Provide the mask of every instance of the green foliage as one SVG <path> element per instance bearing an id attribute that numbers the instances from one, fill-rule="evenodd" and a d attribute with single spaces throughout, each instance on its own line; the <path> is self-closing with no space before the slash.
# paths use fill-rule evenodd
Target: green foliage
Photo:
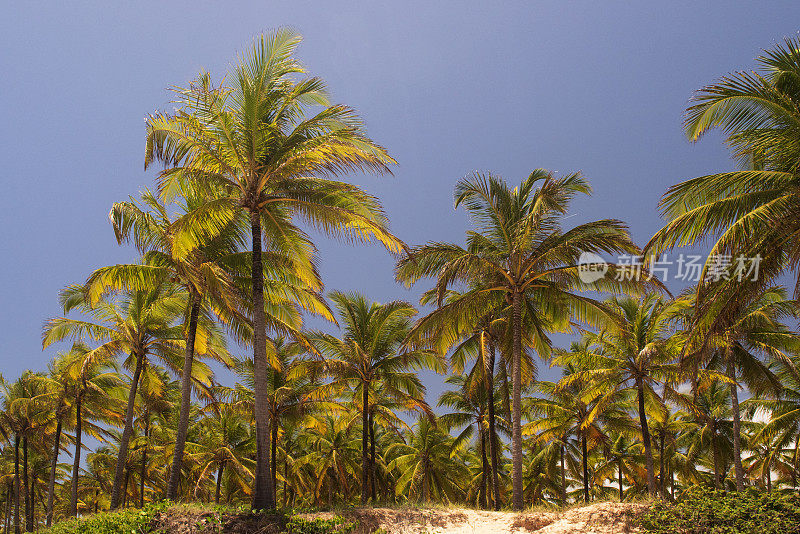
<path id="1" fill-rule="evenodd" d="M 330 519 L 323 519 L 319 518 L 311 519 L 305 519 L 294 516 L 287 525 L 287 532 L 290 534 L 347 534 L 353 531 L 357 523 L 347 522 L 340 516 L 335 516 Z"/>
<path id="2" fill-rule="evenodd" d="M 680 499 L 675 503 L 656 502 L 640 519 L 644 532 L 658 534 L 708 534 L 739 533 L 780 534 L 800 533 L 800 496 L 794 494 L 761 492 L 752 488 L 742 492 L 733 492 L 729 493 L 697 487 L 692 487 L 683 493 Z"/>
<path id="3" fill-rule="evenodd" d="M 44 534 L 142 534 L 151 531 L 151 525 L 157 513 L 166 511 L 170 504 L 166 502 L 150 504 L 141 509 L 127 509 L 117 512 L 100 513 L 81 519 L 71 519 L 60 522 L 48 529 L 40 531 Z"/>

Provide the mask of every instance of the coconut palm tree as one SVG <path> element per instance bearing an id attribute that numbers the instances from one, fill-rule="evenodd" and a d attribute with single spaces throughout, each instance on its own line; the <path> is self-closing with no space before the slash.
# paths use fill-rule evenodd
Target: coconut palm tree
<path id="1" fill-rule="evenodd" d="M 333 398 L 347 390 L 352 391 L 354 403 L 359 406 L 361 413 L 362 443 L 362 476 L 361 503 L 366 504 L 370 495 L 369 435 L 371 406 L 377 402 L 376 389 L 380 387 L 383 397 L 399 402 L 406 411 L 417 411 L 432 414 L 424 399 L 425 389 L 417 375 L 407 369 L 428 368 L 443 372 L 443 358 L 429 349 L 404 349 L 403 344 L 411 328 L 411 319 L 418 311 L 408 302 L 396 301 L 383 304 L 371 302 L 361 294 L 334 292 L 329 295 L 337 310 L 343 331 L 342 339 L 319 331 L 309 336 L 323 359 L 318 367 L 332 379 L 314 393 L 316 398 Z"/>
<path id="2" fill-rule="evenodd" d="M 414 250 L 409 258 L 400 261 L 397 268 L 397 278 L 411 285 L 421 277 L 435 277 L 440 305 L 451 285 L 461 283 L 470 286 L 462 295 L 419 322 L 415 329 L 417 338 L 424 341 L 437 332 L 437 314 L 455 313 L 464 318 L 479 316 L 482 310 L 492 310 L 498 300 L 506 300 L 505 313 L 509 332 L 513 390 L 512 438 L 513 504 L 515 511 L 523 508 L 521 405 L 523 378 L 523 337 L 542 356 L 548 356 L 550 345 L 549 332 L 569 329 L 572 321 L 583 322 L 595 319 L 602 311 L 602 304 L 576 292 L 587 289 L 616 291 L 638 285 L 635 280 L 617 276 L 614 263 L 608 267 L 611 274 L 588 284 L 579 277 L 579 259 L 583 253 L 600 254 L 637 253 L 624 224 L 615 220 L 594 221 L 562 232 L 561 220 L 573 198 L 578 194 L 591 192 L 589 184 L 579 173 L 557 178 L 544 169 L 537 169 L 517 187 L 512 188 L 500 178 L 489 174 L 476 173 L 459 181 L 455 190 L 455 206 L 464 205 L 475 224 L 475 231 L 468 232 L 466 248 L 454 244 L 432 243 Z"/>
<path id="3" fill-rule="evenodd" d="M 774 46 L 757 59 L 758 71 L 734 72 L 696 92 L 685 114 L 684 128 L 689 140 L 696 141 L 710 130 L 721 129 L 742 169 L 690 179 L 670 187 L 660 202 L 661 213 L 670 221 L 646 245 L 647 254 L 656 255 L 673 247 L 691 244 L 710 237 L 717 239 L 708 257 L 707 266 L 727 255 L 753 257 L 757 254 L 763 257 L 760 279 L 767 280 L 784 269 L 794 267 L 800 254 L 800 242 L 796 237 L 800 228 L 800 202 L 797 195 L 800 164 L 800 108 L 796 105 L 800 98 L 800 39 L 792 38 Z M 742 277 L 735 277 L 729 283 L 735 285 Z"/>
<path id="4" fill-rule="evenodd" d="M 536 384 L 535 391 L 544 396 L 526 399 L 525 412 L 531 420 L 523 429 L 524 434 L 535 436 L 540 443 L 546 443 L 553 440 L 566 440 L 568 436 L 576 436 L 580 442 L 583 491 L 584 501 L 588 503 L 590 499 L 590 482 L 588 466 L 588 453 L 590 444 L 594 448 L 609 441 L 607 434 L 609 430 L 620 430 L 633 428 L 633 422 L 628 415 L 629 405 L 628 399 L 620 392 L 610 395 L 594 383 L 573 363 L 565 361 L 562 381 L 558 382 L 541 381 Z M 577 343 L 572 346 L 572 351 L 563 353 L 561 359 L 566 360 L 572 352 L 579 355 L 587 348 Z"/>
<path id="5" fill-rule="evenodd" d="M 409 499 L 415 496 L 423 503 L 428 503 L 432 497 L 449 502 L 457 501 L 464 494 L 464 482 L 471 478 L 465 465 L 458 456 L 453 454 L 453 439 L 435 423 L 437 422 L 426 417 L 421 417 L 403 442 L 391 445 L 386 454 L 393 458 L 389 465 L 389 469 L 397 469 L 400 474 L 396 488 L 397 495 L 405 493 Z"/>
<path id="6" fill-rule="evenodd" d="M 129 441 L 132 435 L 136 395 L 142 371 L 148 358 L 156 357 L 175 373 L 180 373 L 182 368 L 176 359 L 186 348 L 180 320 L 186 307 L 186 295 L 163 285 L 147 291 L 134 290 L 108 296 L 93 305 L 89 304 L 87 287 L 81 286 L 70 286 L 61 292 L 61 302 L 65 313 L 77 310 L 94 320 L 89 320 L 61 317 L 48 320 L 43 331 L 43 347 L 68 338 L 78 341 L 88 339 L 101 344 L 86 354 L 87 361 L 111 361 L 123 354 L 127 355 L 124 364 L 133 371 L 125 415 L 125 424 L 118 448 L 119 454 L 112 491 L 111 509 L 118 507 L 121 501 Z M 225 358 L 224 340 L 210 319 L 204 317 L 199 323 L 199 330 L 205 342 L 194 351 L 224 362 Z M 205 364 L 194 362 L 192 374 L 197 382 L 210 385 L 210 371 Z"/>
<path id="7" fill-rule="evenodd" d="M 302 76 L 306 73 L 294 57 L 301 36 L 285 29 L 258 37 L 251 50 L 241 56 L 229 78 L 230 86 L 213 87 L 209 74 L 204 74 L 187 89 L 176 89 L 178 111 L 173 114 L 158 113 L 149 117 L 145 166 L 159 159 L 168 167 L 159 177 L 161 191 L 167 195 L 189 182 L 213 198 L 186 220 L 180 247 L 187 255 L 205 235 L 216 234 L 241 212 L 249 216 L 252 238 L 252 294 L 254 363 L 256 371 L 256 401 L 257 469 L 253 508 L 274 508 L 274 493 L 270 483 L 268 415 L 260 409 L 266 396 L 266 322 L 263 315 L 264 301 L 262 249 L 291 253 L 301 272 L 313 273 L 313 247 L 308 236 L 292 221 L 295 216 L 332 235 L 365 242 L 374 238 L 396 253 L 401 251 L 404 245 L 387 231 L 386 219 L 376 199 L 351 184 L 324 178 L 362 170 L 384 173 L 394 161 L 388 153 L 365 135 L 362 123 L 354 111 L 346 106 L 329 104 L 322 79 Z"/>
<path id="8" fill-rule="evenodd" d="M 564 379 L 566 385 L 571 381 L 593 380 L 601 390 L 605 390 L 605 397 L 613 398 L 620 390 L 630 389 L 636 394 L 638 416 L 646 466 L 649 493 L 654 496 L 657 492 L 650 435 L 647 418 L 647 404 L 660 405 L 663 401 L 654 388 L 660 382 L 675 383 L 678 379 L 678 368 L 674 362 L 681 349 L 682 337 L 675 334 L 674 321 L 687 305 L 685 301 L 671 301 L 652 294 L 640 298 L 611 298 L 605 302 L 610 312 L 605 318 L 599 332 L 586 334 L 585 349 L 558 356 L 553 362 L 560 365 L 573 361 L 581 370 Z M 601 399 L 598 404 L 602 406 L 605 401 Z"/>

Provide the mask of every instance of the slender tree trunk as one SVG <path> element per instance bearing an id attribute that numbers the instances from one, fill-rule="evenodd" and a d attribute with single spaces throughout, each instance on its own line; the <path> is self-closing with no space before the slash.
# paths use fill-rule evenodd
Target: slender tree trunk
<path id="1" fill-rule="evenodd" d="M 28 456 L 28 441 L 27 437 L 23 437 L 22 443 L 23 449 L 23 486 L 25 509 L 26 531 L 31 533 L 33 530 L 33 515 L 32 506 L 33 500 L 30 492 L 29 483 Z"/>
<path id="2" fill-rule="evenodd" d="M 513 337 L 512 360 L 512 382 L 513 386 L 512 403 L 512 472 L 513 506 L 514 511 L 520 511 L 524 508 L 523 492 L 522 463 L 521 405 L 522 383 L 522 326 L 521 295 L 518 289 L 514 288 L 512 292 L 512 331 Z"/>
<path id="3" fill-rule="evenodd" d="M 490 340 L 488 348 L 488 358 L 485 358 L 486 364 L 485 372 L 487 392 L 486 393 L 489 423 L 488 434 L 491 465 L 491 480 L 492 486 L 493 506 L 496 511 L 500 509 L 499 487 L 498 446 L 496 427 L 496 418 L 494 402 L 494 384 L 495 350 L 494 343 Z M 481 338 L 481 346 L 482 350 L 486 351 L 486 345 L 485 341 L 486 333 L 482 331 Z"/>
<path id="4" fill-rule="evenodd" d="M 768 462 L 767 463 L 766 473 L 767 485 L 767 489 L 768 493 L 772 493 L 771 469 L 771 456 L 768 458 L 770 458 Z"/>
<path id="5" fill-rule="evenodd" d="M 662 499 L 666 499 L 665 465 L 665 433 L 663 429 L 659 429 L 659 480 L 658 478 L 659 486 L 659 492 Z"/>
<path id="6" fill-rule="evenodd" d="M 51 466 L 48 484 L 48 496 L 47 507 L 46 526 L 51 526 L 54 512 L 54 497 L 56 473 L 60 449 L 60 441 L 62 429 L 62 421 L 59 416 L 57 423 L 54 439 L 54 446 L 51 461 Z"/>
<path id="7" fill-rule="evenodd" d="M 722 485 L 720 473 L 719 456 L 718 446 L 717 441 L 716 430 L 712 428 L 711 444 L 712 448 L 713 465 L 714 475 L 714 483 L 715 489 L 720 489 Z"/>
<path id="8" fill-rule="evenodd" d="M 15 534 L 20 534 L 21 530 L 20 517 L 20 497 L 21 489 L 20 491 L 19 458 L 19 452 L 20 438 L 19 434 L 15 434 L 14 451 L 14 479 L 15 493 L 14 497 L 15 501 L 14 508 L 14 524 Z"/>
<path id="9" fill-rule="evenodd" d="M 561 443 L 560 448 L 561 485 L 562 499 L 562 505 L 566 505 L 567 501 L 566 469 L 565 468 L 565 448 L 566 436 L 564 436 Z"/>
<path id="10" fill-rule="evenodd" d="M 741 431 L 740 412 L 738 394 L 738 386 L 736 382 L 736 371 L 732 361 L 731 349 L 729 347 L 728 351 L 727 375 L 733 381 L 730 385 L 730 394 L 732 403 L 733 425 L 733 437 L 735 482 L 737 491 L 744 491 L 744 472 L 741 457 Z"/>
<path id="11" fill-rule="evenodd" d="M 129 441 L 133 430 L 133 421 L 135 405 L 135 401 L 139 380 L 144 362 L 144 354 L 136 354 L 136 364 L 129 393 L 126 411 L 125 424 L 120 441 L 111 498 L 110 509 L 113 510 L 119 507 L 122 495 Z"/>
<path id="12" fill-rule="evenodd" d="M 426 457 L 423 461 L 422 491 L 422 501 L 426 504 L 429 500 L 428 472 L 428 466 L 427 459 Z"/>
<path id="13" fill-rule="evenodd" d="M 581 441 L 582 467 L 584 497 L 586 503 L 590 502 L 589 485 L 588 460 L 587 433 L 586 429 L 579 430 Z"/>
<path id="14" fill-rule="evenodd" d="M 278 427 L 277 416 L 271 420 L 271 472 L 272 486 L 277 492 L 277 453 L 278 431 Z"/>
<path id="15" fill-rule="evenodd" d="M 376 473 L 376 456 L 375 433 L 375 429 L 374 416 L 372 412 L 370 412 L 369 420 L 370 440 L 370 481 L 372 502 L 375 503 L 377 500 Z"/>
<path id="16" fill-rule="evenodd" d="M 648 487 L 648 491 L 651 497 L 655 496 L 657 492 L 657 488 L 654 475 L 654 465 L 651 444 L 650 434 L 646 416 L 644 394 L 644 388 L 641 379 L 637 378 L 636 382 L 637 390 L 638 409 L 641 428 L 642 438 L 644 448 Z"/>
<path id="17" fill-rule="evenodd" d="M 215 504 L 219 504 L 221 488 L 221 484 L 225 465 L 225 460 L 221 460 L 217 473 L 216 479 Z"/>
<path id="18" fill-rule="evenodd" d="M 481 457 L 481 464 L 482 468 L 480 485 L 478 497 L 478 501 L 480 509 L 486 509 L 487 505 L 487 489 L 489 477 L 487 476 L 489 468 L 486 452 L 485 437 L 485 433 L 482 425 L 482 421 L 479 421 L 478 424 L 480 453 Z"/>
<path id="19" fill-rule="evenodd" d="M 11 525 L 12 509 L 13 493 L 13 484 L 8 484 L 6 492 L 6 510 L 4 520 L 4 534 L 9 534 L 10 529 Z"/>
<path id="20" fill-rule="evenodd" d="M 149 416 L 145 416 L 144 441 L 144 447 L 142 455 L 142 459 L 140 469 L 140 508 L 144 507 L 145 484 L 146 474 L 147 459 L 149 439 L 150 423 Z"/>
<path id="21" fill-rule="evenodd" d="M 196 334 L 201 301 L 200 297 L 193 289 L 190 294 L 189 313 L 189 321 L 183 365 L 181 376 L 181 398 L 180 411 L 173 457 L 168 484 L 166 498 L 173 501 L 177 499 L 186 439 L 188 432 L 191 398 L 191 382 Z"/>
<path id="22" fill-rule="evenodd" d="M 252 299 L 254 335 L 253 339 L 254 357 L 254 391 L 255 403 L 254 412 L 256 431 L 256 462 L 255 485 L 252 502 L 252 509 L 275 509 L 275 496 L 272 484 L 269 453 L 269 423 L 267 382 L 268 378 L 268 363 L 266 357 L 266 322 L 264 304 L 262 249 L 262 235 L 260 215 L 256 209 L 250 212 L 252 240 Z"/>
<path id="23" fill-rule="evenodd" d="M 624 499 L 623 486 L 623 461 L 621 455 L 618 459 L 619 486 L 619 499 L 622 503 Z"/>
<path id="24" fill-rule="evenodd" d="M 369 472 L 368 464 L 369 460 L 368 452 L 368 437 L 369 385 L 366 381 L 362 383 L 362 475 L 361 504 L 363 505 L 367 503 L 369 496 L 368 478 Z"/>
<path id="25" fill-rule="evenodd" d="M 77 511 L 78 485 L 78 480 L 80 465 L 82 430 L 82 400 L 83 396 L 80 392 L 76 397 L 76 417 L 75 440 L 75 452 L 73 456 L 73 463 L 71 484 L 70 503 L 68 514 L 71 517 L 77 517 Z"/>
<path id="26" fill-rule="evenodd" d="M 288 498 L 288 461 L 286 458 L 287 454 L 285 454 L 284 467 L 284 471 L 283 494 L 283 508 L 287 508 Z"/>

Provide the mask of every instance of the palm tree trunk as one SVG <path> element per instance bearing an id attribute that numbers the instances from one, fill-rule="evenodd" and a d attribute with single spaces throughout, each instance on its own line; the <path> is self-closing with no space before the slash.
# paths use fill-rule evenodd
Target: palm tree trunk
<path id="1" fill-rule="evenodd" d="M 268 365 L 266 357 L 266 322 L 264 306 L 262 247 L 262 234 L 260 213 L 254 209 L 250 213 L 252 240 L 252 286 L 254 369 L 254 393 L 255 401 L 254 412 L 256 431 L 256 462 L 255 485 L 252 501 L 252 509 L 275 509 L 275 496 L 272 484 L 269 453 L 269 415 L 267 407 L 268 399 L 267 383 L 268 379 Z"/>
<path id="2" fill-rule="evenodd" d="M 223 474 L 225 466 L 225 460 L 221 460 L 219 466 L 216 478 L 215 504 L 219 504 L 221 485 Z"/>
<path id="3" fill-rule="evenodd" d="M 369 420 L 370 440 L 370 481 L 372 502 L 375 503 L 377 500 L 376 473 L 376 454 L 374 416 L 372 412 L 370 412 Z"/>
<path id="4" fill-rule="evenodd" d="M 624 499 L 623 488 L 623 461 L 621 455 L 618 459 L 619 487 L 619 499 L 622 503 Z"/>
<path id="5" fill-rule="evenodd" d="M 62 429 L 62 421 L 59 416 L 57 423 L 54 439 L 54 446 L 51 461 L 51 466 L 48 484 L 48 498 L 47 505 L 46 526 L 51 526 L 53 517 L 54 496 L 56 473 L 60 449 L 60 441 Z"/>
<path id="6" fill-rule="evenodd" d="M 146 475 L 147 457 L 149 440 L 150 422 L 149 417 L 145 415 L 144 441 L 141 465 L 140 468 L 140 508 L 144 508 L 145 483 Z M 173 470 L 175 467 L 173 464 Z"/>
<path id="7" fill-rule="evenodd" d="M 478 424 L 480 453 L 481 457 L 481 465 L 482 469 L 481 474 L 481 480 L 479 490 L 478 499 L 479 507 L 484 510 L 487 506 L 487 493 L 488 477 L 487 475 L 489 466 L 488 465 L 488 461 L 486 453 L 485 441 L 485 433 L 482 425 L 482 421 L 479 421 Z"/>
<path id="8" fill-rule="evenodd" d="M 275 490 L 277 487 L 277 453 L 278 431 L 278 426 L 277 417 L 272 419 L 270 427 L 271 431 L 271 472 L 272 486 Z"/>
<path id="9" fill-rule="evenodd" d="M 3 533 L 8 534 L 10 530 L 11 525 L 12 509 L 12 504 L 14 492 L 13 491 L 13 484 L 8 484 L 6 492 L 6 510 L 4 520 L 4 528 Z"/>
<path id="10" fill-rule="evenodd" d="M 14 451 L 14 484 L 15 488 L 14 495 L 15 502 L 14 509 L 14 526 L 15 534 L 20 534 L 21 530 L 20 519 L 20 495 L 19 456 L 19 452 L 20 438 L 19 434 L 15 434 Z"/>
<path id="11" fill-rule="evenodd" d="M 369 473 L 368 438 L 368 426 L 369 422 L 368 418 L 369 406 L 369 385 L 365 380 L 362 384 L 362 473 L 361 504 L 364 505 L 367 503 L 369 496 L 368 477 Z"/>
<path id="12" fill-rule="evenodd" d="M 189 321 L 183 365 L 181 376 L 181 398 L 180 411 L 173 457 L 166 497 L 169 500 L 176 500 L 178 492 L 178 487 L 182 470 L 181 468 L 185 449 L 185 443 L 188 432 L 191 398 L 191 378 L 198 318 L 201 301 L 200 297 L 195 291 L 191 291 L 189 307 Z"/>
<path id="13" fill-rule="evenodd" d="M 663 429 L 659 429 L 659 460 L 660 464 L 659 469 L 659 492 L 662 499 L 666 499 L 665 465 L 665 433 Z"/>
<path id="14" fill-rule="evenodd" d="M 82 430 L 82 399 L 83 395 L 80 392 L 76 397 L 76 417 L 75 440 L 75 452 L 73 456 L 73 465 L 72 472 L 70 504 L 68 514 L 71 517 L 77 517 L 77 511 L 78 485 L 78 479 L 80 464 Z"/>
<path id="15" fill-rule="evenodd" d="M 28 439 L 24 436 L 22 441 L 23 451 L 23 486 L 25 509 L 26 531 L 31 533 L 33 530 L 33 521 L 32 498 L 29 487 L 28 452 Z"/>
<path id="16" fill-rule="evenodd" d="M 135 405 L 135 400 L 139 381 L 144 361 L 144 353 L 136 354 L 136 364 L 130 387 L 126 411 L 125 425 L 123 431 L 120 441 L 111 498 L 110 509 L 113 510 L 119 507 L 121 501 L 129 441 L 133 430 L 133 421 Z"/>
<path id="17" fill-rule="evenodd" d="M 657 489 L 654 474 L 654 465 L 651 444 L 650 434 L 646 416 L 644 394 L 644 389 L 641 378 L 636 378 L 638 409 L 643 443 L 645 454 L 645 459 L 647 475 L 648 489 L 650 496 L 653 497 L 657 494 Z"/>
<path id="18" fill-rule="evenodd" d="M 589 489 L 588 458 L 587 441 L 587 429 L 581 429 L 580 432 L 581 443 L 582 465 L 583 486 L 584 492 L 584 500 L 587 504 L 590 500 Z"/>
<path id="19" fill-rule="evenodd" d="M 562 505 L 566 505 L 567 501 L 566 471 L 565 466 L 565 449 L 566 435 L 562 439 L 560 447 L 561 486 L 562 496 Z"/>
<path id="20" fill-rule="evenodd" d="M 744 472 L 741 457 L 741 432 L 740 413 L 738 395 L 738 386 L 736 382 L 736 371 L 732 361 L 731 349 L 729 347 L 728 352 L 727 375 L 733 381 L 730 385 L 730 393 L 732 404 L 733 426 L 733 437 L 735 482 L 737 491 L 744 491 Z"/>
<path id="21" fill-rule="evenodd" d="M 714 483 L 715 489 L 720 489 L 722 485 L 721 481 L 719 461 L 719 454 L 716 431 L 713 427 L 712 429 L 711 444 L 713 461 L 714 479 Z"/>
<path id="22" fill-rule="evenodd" d="M 485 359 L 486 363 L 486 367 L 485 371 L 487 392 L 487 401 L 489 425 L 488 432 L 490 456 L 491 460 L 491 473 L 493 504 L 496 511 L 500 511 L 499 486 L 498 449 L 496 429 L 496 418 L 494 402 L 494 378 L 495 356 L 495 349 L 493 341 L 489 341 L 488 359 Z M 482 332 L 482 339 L 481 348 L 485 351 L 485 332 Z"/>
<path id="23" fill-rule="evenodd" d="M 771 469 L 772 458 L 770 453 L 769 457 L 768 455 L 769 460 L 767 463 L 766 469 L 767 489 L 768 493 L 772 492 Z"/>
<path id="24" fill-rule="evenodd" d="M 513 336 L 512 369 L 512 382 L 513 386 L 512 403 L 512 471 L 513 507 L 514 511 L 520 511 L 524 508 L 523 491 L 522 466 L 521 404 L 522 372 L 522 331 L 521 308 L 521 295 L 516 287 L 512 292 L 512 332 Z"/>

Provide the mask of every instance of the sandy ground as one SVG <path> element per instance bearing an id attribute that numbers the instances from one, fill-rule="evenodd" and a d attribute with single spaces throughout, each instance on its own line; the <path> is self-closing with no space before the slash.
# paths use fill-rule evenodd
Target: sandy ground
<path id="1" fill-rule="evenodd" d="M 355 534 L 369 534 L 379 528 L 390 534 L 452 534 L 497 533 L 576 534 L 581 533 L 604 534 L 618 534 L 639 532 L 634 526 L 636 515 L 646 507 L 640 504 L 606 502 L 560 512 L 531 512 L 523 513 L 482 511 L 466 509 L 389 509 L 385 508 L 367 509 L 355 509 L 342 514 L 348 519 L 358 521 L 359 526 Z M 329 518 L 333 513 L 318 513 L 305 516 Z"/>

